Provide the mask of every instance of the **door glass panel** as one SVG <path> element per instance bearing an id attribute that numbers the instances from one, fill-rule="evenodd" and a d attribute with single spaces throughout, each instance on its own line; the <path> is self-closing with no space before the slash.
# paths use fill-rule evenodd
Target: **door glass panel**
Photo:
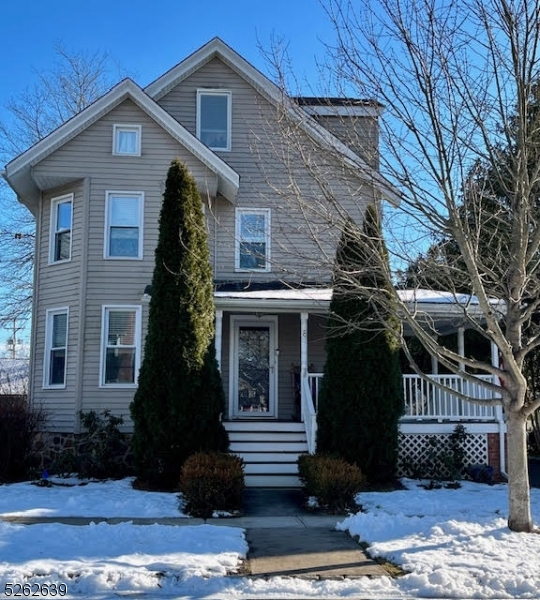
<path id="1" fill-rule="evenodd" d="M 270 387 L 270 328 L 262 326 L 239 326 L 238 361 L 238 412 L 269 412 Z"/>

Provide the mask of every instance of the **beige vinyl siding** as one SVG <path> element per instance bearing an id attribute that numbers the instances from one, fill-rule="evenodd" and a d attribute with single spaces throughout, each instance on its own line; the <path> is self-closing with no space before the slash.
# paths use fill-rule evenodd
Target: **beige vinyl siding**
<path id="1" fill-rule="evenodd" d="M 314 314 L 309 316 L 308 325 L 308 366 L 311 368 L 312 372 L 321 373 L 324 371 L 325 359 L 326 355 L 325 350 L 326 331 L 327 317 L 323 315 Z"/>
<path id="2" fill-rule="evenodd" d="M 300 314 L 279 314 L 279 340 L 278 391 L 279 396 L 278 411 L 278 418 L 287 420 L 293 418 L 297 413 L 294 401 L 294 396 L 292 370 L 292 366 L 300 368 L 301 363 L 300 334 L 300 327 L 301 321 Z M 324 328 L 325 318 L 318 315 L 311 314 L 308 319 L 308 366 L 312 367 L 313 372 L 322 372 L 324 367 Z"/>
<path id="3" fill-rule="evenodd" d="M 230 370 L 231 366 L 230 347 L 231 323 L 230 317 L 232 313 L 224 312 L 223 314 L 222 329 L 222 343 L 221 366 L 221 375 L 225 397 L 225 402 L 226 404 L 224 416 L 228 420 L 230 413 L 229 406 L 230 408 Z"/>
<path id="4" fill-rule="evenodd" d="M 235 245 L 235 207 L 229 203 L 217 202 L 216 215 L 219 225 L 218 229 L 216 277 L 221 280 L 240 280 L 263 281 L 279 279 L 313 281 L 330 281 L 330 270 L 340 232 L 340 227 L 329 228 L 325 216 L 335 212 L 335 206 L 325 197 L 329 193 L 338 197 L 352 218 L 361 223 L 367 203 L 376 201 L 371 185 L 362 185 L 353 173 L 343 172 L 339 165 L 333 164 L 327 150 L 314 146 L 296 126 L 293 135 L 289 135 L 287 120 L 281 125 L 277 123 L 277 109 L 220 59 L 214 58 L 171 90 L 158 102 L 192 133 L 196 134 L 196 90 L 206 88 L 228 90 L 232 91 L 232 150 L 215 152 L 239 173 L 241 183 L 237 198 L 237 208 L 271 208 L 271 272 L 247 272 L 235 271 L 234 255 Z M 292 189 L 300 189 L 301 197 L 291 194 Z"/>
<path id="5" fill-rule="evenodd" d="M 286 420 L 293 420 L 296 415 L 294 396 L 293 379 L 291 368 L 293 365 L 300 366 L 300 315 L 280 314 L 278 331 L 279 349 L 278 372 L 278 418 Z"/>
<path id="6" fill-rule="evenodd" d="M 317 116 L 316 120 L 348 146 L 361 157 L 371 166 L 377 170 L 379 167 L 379 141 L 378 136 L 379 128 L 377 118 L 371 117 L 349 117 L 334 115 L 329 116 Z"/>
<path id="7" fill-rule="evenodd" d="M 75 420 L 74 397 L 76 382 L 77 343 L 78 339 L 77 334 L 79 325 L 78 300 L 81 277 L 81 258 L 83 250 L 80 241 L 80 236 L 73 235 L 74 231 L 80 230 L 83 216 L 83 183 L 79 181 L 70 186 L 65 186 L 54 191 L 44 194 L 41 203 L 41 214 L 39 236 L 41 243 L 37 256 L 36 264 L 38 284 L 34 300 L 36 304 L 35 340 L 34 349 L 33 390 L 32 399 L 35 404 L 44 407 L 48 416 L 48 427 L 54 426 L 56 431 L 72 431 Z M 68 322 L 66 366 L 66 383 L 65 388 L 44 389 L 46 317 L 47 310 L 68 307 Z M 72 221 L 71 260 L 49 264 L 50 235 L 51 231 L 51 201 L 55 198 L 73 193 Z"/>
<path id="8" fill-rule="evenodd" d="M 59 174 L 73 179 L 87 177 L 89 182 L 89 215 L 88 246 L 82 249 L 82 182 L 77 183 L 73 214 L 73 242 L 71 262 L 48 266 L 50 214 L 50 198 L 73 191 L 73 187 L 64 187 L 46 194 L 42 211 L 42 240 L 39 257 L 39 293 L 37 297 L 36 349 L 37 369 L 34 376 L 36 401 L 43 400 L 54 416 L 50 425 L 56 431 L 73 430 L 75 419 L 76 338 L 72 333 L 78 331 L 78 294 L 81 277 L 86 277 L 86 294 L 85 319 L 82 329 L 84 337 L 84 354 L 82 380 L 82 411 L 108 409 L 129 421 L 129 405 L 133 397 L 134 389 L 99 388 L 99 372 L 101 356 L 101 322 L 103 305 L 140 305 L 144 289 L 151 281 L 154 265 L 154 252 L 157 241 L 159 216 L 168 168 L 172 159 L 180 157 L 199 181 L 216 176 L 171 137 L 131 101 L 126 101 L 35 167 L 37 176 L 45 179 Z M 104 259 L 105 205 L 107 191 L 144 192 L 143 260 Z M 67 385 L 65 390 L 41 390 L 43 373 L 40 367 L 43 361 L 45 309 L 70 305 Z M 112 156 L 112 137 L 114 123 L 134 123 L 142 125 L 142 153 L 140 157 Z M 141 347 L 144 343 L 148 307 L 144 304 Z M 88 269 L 82 270 L 81 255 L 84 251 Z"/>
<path id="9" fill-rule="evenodd" d="M 33 376 L 34 400 L 45 405 L 52 416 L 48 427 L 53 431 L 74 431 L 77 410 L 109 410 L 126 418 L 126 429 L 130 429 L 129 408 L 135 390 L 99 387 L 101 351 L 102 306 L 142 306 L 142 351 L 149 309 L 141 300 L 145 287 L 151 283 L 158 232 L 158 221 L 167 172 L 172 159 L 178 157 L 185 162 L 203 190 L 207 181 L 211 190 L 216 176 L 130 100 L 125 101 L 32 168 L 36 181 L 57 187 L 44 193 L 40 211 L 40 247 L 36 264 L 38 288 L 36 295 L 35 368 Z M 276 123 L 276 108 L 220 60 L 214 58 L 160 100 L 160 104 L 195 135 L 196 123 L 196 90 L 204 87 L 232 91 L 232 150 L 215 153 L 240 174 L 240 186 L 235 206 L 223 197 L 204 198 L 211 256 L 215 279 L 233 281 L 267 281 L 276 279 L 314 281 L 328 281 L 340 228 L 326 226 L 325 217 L 336 209 L 326 195 L 339 197 L 348 214 L 360 223 L 367 203 L 378 200 L 370 186 L 361 184 L 353 174 L 340 170 L 326 151 L 313 146 L 304 136 L 297 147 L 287 145 L 287 131 Z M 142 192 L 144 196 L 143 260 L 104 259 L 106 191 Z M 271 209 L 271 272 L 236 272 L 235 268 L 235 247 L 236 207 Z M 66 390 L 42 390 L 46 309 L 69 306 L 69 323 Z M 290 365 L 300 362 L 300 315 L 279 315 L 279 394 L 278 417 L 289 419 L 294 409 Z M 74 192 L 72 243 L 72 260 L 62 264 L 48 265 L 51 197 Z M 141 156 L 117 156 L 112 154 L 113 124 L 140 124 L 142 128 Z M 309 359 L 317 370 L 323 370 L 324 350 L 321 321 L 311 315 L 309 322 Z M 229 313 L 223 320 L 222 374 L 226 395 L 229 389 Z M 80 399 L 77 395 L 77 348 L 80 343 L 84 350 L 80 360 Z M 79 291 L 85 289 L 84 316 L 79 315 Z M 288 196 L 290 189 L 300 189 L 300 198 Z M 87 210 L 87 229 L 83 232 L 83 216 Z M 302 154 L 311 165 L 304 165 Z"/>

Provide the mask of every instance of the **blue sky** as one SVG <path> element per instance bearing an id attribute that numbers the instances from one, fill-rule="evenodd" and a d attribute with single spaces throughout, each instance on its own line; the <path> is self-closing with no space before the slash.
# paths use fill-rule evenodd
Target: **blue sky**
<path id="1" fill-rule="evenodd" d="M 298 82 L 303 88 L 303 93 L 316 93 L 319 76 L 318 64 L 325 56 L 324 44 L 332 41 L 332 28 L 319 0 L 273 0 L 269 2 L 258 0 L 178 0 L 172 3 L 161 0 L 95 0 L 79 3 L 66 0 L 7 0 L 3 3 L 0 21 L 0 79 L 0 120 L 9 122 L 9 113 L 4 109 L 7 101 L 20 95 L 36 81 L 36 72 L 52 69 L 55 61 L 54 45 L 61 43 L 70 52 L 107 52 L 123 72 L 145 86 L 215 36 L 220 37 L 266 75 L 270 70 L 259 47 L 270 49 L 272 37 L 282 37 L 288 44 L 288 50 Z M 8 333 L 0 329 L 0 354 Z"/>
<path id="2" fill-rule="evenodd" d="M 257 43 L 269 48 L 272 33 L 287 39 L 295 70 L 301 79 L 306 76 L 314 83 L 317 78 L 316 57 L 323 58 L 325 50 L 320 40 L 331 41 L 332 31 L 328 19 L 318 0 L 273 0 L 269 2 L 254 0 L 180 0 L 173 2 L 158 0 L 93 0 L 84 4 L 65 0 L 28 0 L 24 2 L 7 0 L 2 7 L 0 23 L 0 48 L 3 59 L 0 63 L 0 105 L 4 105 L 8 98 L 18 94 L 35 80 L 34 70 L 47 70 L 54 62 L 54 45 L 60 41 L 70 50 L 107 51 L 130 76 L 144 86 L 216 35 L 220 37 L 258 68 L 269 74 Z"/>

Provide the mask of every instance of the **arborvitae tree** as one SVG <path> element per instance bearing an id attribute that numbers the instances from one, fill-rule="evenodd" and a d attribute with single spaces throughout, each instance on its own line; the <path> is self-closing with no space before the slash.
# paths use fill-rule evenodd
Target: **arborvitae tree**
<path id="1" fill-rule="evenodd" d="M 332 298 L 328 323 L 326 346 L 327 356 L 319 401 L 318 420 L 317 451 L 334 454 L 358 465 L 370 481 L 390 480 L 395 474 L 398 444 L 398 422 L 403 410 L 402 383 L 397 332 L 400 326 L 396 314 L 390 314 L 388 302 L 381 307 L 370 300 L 370 290 L 381 289 L 386 285 L 381 269 L 388 269 L 388 259 L 382 238 L 376 209 L 370 206 L 367 211 L 362 232 L 351 220 L 345 225 L 336 255 Z"/>
<path id="2" fill-rule="evenodd" d="M 147 336 L 137 391 L 130 409 L 134 424 L 133 448 L 139 479 L 152 487 L 173 488 L 178 484 L 181 467 L 186 458 L 195 452 L 208 450 L 225 451 L 228 447 L 228 437 L 220 418 L 224 411 L 224 395 L 221 378 L 215 356 L 213 284 L 201 199 L 194 180 L 184 165 L 176 158 L 169 169 L 159 223 L 159 237 L 155 257 Z"/>

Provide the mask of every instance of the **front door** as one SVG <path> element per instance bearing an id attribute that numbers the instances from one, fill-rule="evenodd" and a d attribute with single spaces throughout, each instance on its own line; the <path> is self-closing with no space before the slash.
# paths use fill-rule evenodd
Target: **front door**
<path id="1" fill-rule="evenodd" d="M 231 390 L 232 414 L 237 418 L 260 417 L 276 417 L 276 412 L 277 353 L 276 348 L 276 329 L 277 317 L 263 317 L 254 319 L 236 316 L 232 316 L 232 341 L 231 348 L 232 364 Z"/>

